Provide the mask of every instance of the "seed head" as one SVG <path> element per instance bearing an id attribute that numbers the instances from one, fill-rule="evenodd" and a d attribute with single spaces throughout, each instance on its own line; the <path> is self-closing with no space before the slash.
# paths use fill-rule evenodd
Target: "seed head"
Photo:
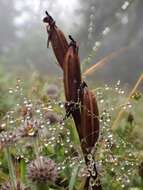
<path id="1" fill-rule="evenodd" d="M 49 85 L 49 86 L 47 90 L 47 95 L 52 99 L 57 99 L 59 95 L 59 90 L 57 86 L 53 84 Z"/>
<path id="2" fill-rule="evenodd" d="M 49 111 L 45 112 L 45 116 L 44 114 L 46 120 L 47 120 L 51 123 L 49 124 L 54 124 L 60 121 L 60 117 L 55 113 L 51 111 Z"/>
<path id="3" fill-rule="evenodd" d="M 55 182 L 55 181 L 57 178 L 58 174 L 56 165 L 54 161 L 45 157 L 38 157 L 37 159 L 31 162 L 28 166 L 27 171 L 28 177 L 32 182 L 41 183 L 51 182 Z"/>

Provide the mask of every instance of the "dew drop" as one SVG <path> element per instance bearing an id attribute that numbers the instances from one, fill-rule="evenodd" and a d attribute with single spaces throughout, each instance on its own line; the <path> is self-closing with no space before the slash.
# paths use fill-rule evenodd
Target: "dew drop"
<path id="1" fill-rule="evenodd" d="M 92 160 L 92 155 L 90 154 L 88 154 L 87 157 L 88 160 Z"/>
<path id="2" fill-rule="evenodd" d="M 100 103 L 104 103 L 104 99 L 102 99 L 101 98 Z"/>
<path id="3" fill-rule="evenodd" d="M 64 104 L 62 102 L 60 105 L 60 108 L 64 108 Z"/>
<path id="4" fill-rule="evenodd" d="M 130 4 L 129 1 L 125 1 L 123 5 L 121 7 L 122 10 L 126 10 Z"/>
<path id="5" fill-rule="evenodd" d="M 11 89 L 9 89 L 9 94 L 13 94 L 13 90 Z"/>
<path id="6" fill-rule="evenodd" d="M 9 123 L 12 124 L 14 123 L 14 120 L 10 120 Z"/>
<path id="7" fill-rule="evenodd" d="M 2 129 L 6 127 L 6 123 L 2 123 L 1 126 Z"/>
<path id="8" fill-rule="evenodd" d="M 95 181 L 92 177 L 91 179 L 90 177 L 89 184 L 91 187 L 95 186 Z"/>

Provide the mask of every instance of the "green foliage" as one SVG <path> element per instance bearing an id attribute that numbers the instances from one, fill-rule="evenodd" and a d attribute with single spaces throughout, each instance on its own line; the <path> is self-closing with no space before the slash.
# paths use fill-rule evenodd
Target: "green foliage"
<path id="1" fill-rule="evenodd" d="M 47 89 L 50 85 L 45 79 L 34 73 L 28 83 L 26 83 L 18 79 L 17 80 L 15 85 L 13 81 L 6 81 L 5 77 L 1 71 L 1 86 L 6 95 L 4 96 L 2 100 L 3 104 L 7 104 L 7 108 L 1 105 L 0 107 L 4 114 L 2 115 L 0 124 L 7 123 L 4 129 L 4 133 L 12 130 L 16 134 L 21 135 L 23 128 L 27 127 L 25 121 L 23 124 L 23 116 L 21 110 L 25 104 L 32 112 L 32 120 L 39 123 L 38 128 L 26 128 L 25 135 L 18 138 L 16 140 L 12 139 L 3 146 L 2 145 L 0 161 L 1 162 L 0 179 L 1 184 L 13 175 L 22 182 L 33 189 L 42 189 L 63 190 L 67 188 L 71 190 L 79 190 L 81 189 L 88 171 L 86 167 L 80 147 L 79 139 L 73 122 L 71 118 L 62 121 L 65 115 L 62 89 L 61 84 L 56 83 L 61 91 L 55 100 L 48 96 Z M 142 122 L 142 106 L 142 97 L 137 100 L 133 100 L 129 103 L 133 106 L 124 105 L 123 103 L 126 99 L 120 87 L 117 91 L 117 85 L 119 88 L 119 82 L 114 86 L 116 87 L 106 85 L 100 88 L 94 89 L 100 109 L 100 119 L 101 133 L 99 141 L 96 146 L 95 153 L 95 162 L 97 166 L 103 188 L 106 190 L 116 189 L 121 190 L 123 189 L 128 190 L 136 189 L 141 190 L 143 182 L 142 178 L 138 174 L 138 167 L 143 158 L 142 151 L 142 143 L 141 139 L 142 135 L 139 133 Z M 40 156 L 44 156 L 55 161 L 58 171 L 58 178 L 55 184 L 50 182 L 47 184 L 33 184 L 27 177 L 27 167 L 30 162 Z M 124 107 L 125 113 L 117 131 L 112 132 L 111 126 L 119 110 Z M 50 123 L 50 121 L 45 119 L 44 115 L 47 110 L 57 114 L 61 121 L 54 123 Z M 9 155 L 8 160 L 5 156 L 4 151 L 9 147 Z M 6 116 L 10 110 L 14 111 L 10 115 L 9 121 Z M 129 120 L 129 114 L 133 113 L 133 120 Z"/>

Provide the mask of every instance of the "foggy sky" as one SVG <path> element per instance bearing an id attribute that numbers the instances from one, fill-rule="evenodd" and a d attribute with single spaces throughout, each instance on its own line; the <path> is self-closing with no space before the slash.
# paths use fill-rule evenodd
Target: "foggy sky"
<path id="1" fill-rule="evenodd" d="M 107 81 L 117 80 L 121 78 L 125 82 L 134 82 L 143 71 L 143 57 L 142 53 L 143 43 L 143 26 L 142 22 L 143 16 L 143 0 L 131 0 L 127 1 L 123 0 L 92 0 L 88 1 L 80 0 L 50 0 L 46 1 L 34 0 L 13 0 L 15 9 L 17 12 L 13 20 L 14 25 L 16 28 L 15 32 L 18 38 L 13 43 L 16 52 L 20 52 L 13 60 L 13 67 L 16 63 L 20 67 L 19 59 L 23 57 L 23 63 L 25 60 L 25 65 L 31 64 L 40 72 L 45 72 L 46 69 L 56 73 L 60 69 L 54 64 L 55 60 L 52 51 L 46 48 L 47 35 L 41 19 L 45 16 L 44 11 L 48 10 L 50 14 L 54 17 L 58 26 L 63 30 L 67 37 L 70 33 L 77 40 L 80 46 L 80 56 L 81 62 L 88 58 L 89 53 L 94 49 L 96 44 L 100 44 L 89 63 L 85 68 L 89 67 L 107 55 L 114 51 L 117 51 L 121 48 L 128 47 L 128 51 L 124 53 L 117 58 L 111 61 L 103 68 L 97 71 L 91 76 L 89 78 Z M 39 51 L 34 44 L 36 41 L 40 41 Z M 124 10 L 124 3 L 127 2 L 132 3 Z M 7 33 L 1 33 L 1 38 L 6 37 Z M 35 55 L 39 52 L 40 56 L 36 60 Z M 24 45 L 28 43 L 29 48 L 25 48 Z M 10 0 L 5 0 L 5 2 L 10 3 Z M 3 24 L 3 20 L 1 22 L 1 27 Z M 13 51 L 10 55 L 14 55 Z"/>

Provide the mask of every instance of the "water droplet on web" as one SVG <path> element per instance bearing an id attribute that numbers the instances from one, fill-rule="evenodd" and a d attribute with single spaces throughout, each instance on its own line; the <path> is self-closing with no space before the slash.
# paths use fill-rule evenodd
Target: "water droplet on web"
<path id="1" fill-rule="evenodd" d="M 13 94 L 13 89 L 9 89 L 9 94 Z"/>
<path id="2" fill-rule="evenodd" d="M 24 100 L 24 104 L 27 104 L 28 103 L 27 100 Z"/>
<path id="3" fill-rule="evenodd" d="M 1 126 L 1 128 L 5 128 L 6 127 L 6 123 L 2 123 Z"/>
<path id="4" fill-rule="evenodd" d="M 130 103 L 128 103 L 128 108 L 132 108 L 132 104 Z"/>
<path id="5" fill-rule="evenodd" d="M 65 154 L 69 153 L 68 152 L 68 150 L 65 150 Z"/>
<path id="6" fill-rule="evenodd" d="M 117 85 L 118 87 L 120 84 L 120 80 L 118 80 Z"/>
<path id="7" fill-rule="evenodd" d="M 69 137 L 66 141 L 68 144 L 70 141 Z"/>
<path id="8" fill-rule="evenodd" d="M 126 93 L 122 90 L 121 93 L 122 94 Z"/>
<path id="9" fill-rule="evenodd" d="M 64 126 L 62 124 L 60 127 L 60 130 L 63 130 L 64 128 Z"/>
<path id="10" fill-rule="evenodd" d="M 121 23 L 124 25 L 128 24 L 129 20 L 128 14 L 124 14 L 126 15 L 123 15 L 121 19 Z"/>
<path id="11" fill-rule="evenodd" d="M 117 87 L 115 87 L 115 90 L 118 91 L 120 89 Z"/>
<path id="12" fill-rule="evenodd" d="M 100 102 L 101 104 L 104 103 L 104 99 L 101 99 Z"/>
<path id="13" fill-rule="evenodd" d="M 54 141 L 55 139 L 54 135 L 52 138 L 51 136 L 51 140 Z"/>
<path id="14" fill-rule="evenodd" d="M 29 161 L 29 159 L 27 158 L 25 158 L 25 163 L 28 163 Z"/>
<path id="15" fill-rule="evenodd" d="M 90 176 L 89 184 L 91 187 L 95 186 L 95 180 L 91 177 Z"/>
<path id="16" fill-rule="evenodd" d="M 92 154 L 88 154 L 87 157 L 88 160 L 92 160 Z"/>
<path id="17" fill-rule="evenodd" d="M 122 10 L 126 10 L 130 4 L 129 1 L 125 1 L 123 5 L 121 7 Z"/>
<path id="18" fill-rule="evenodd" d="M 65 170 L 65 166 L 62 166 L 62 170 Z"/>
<path id="19" fill-rule="evenodd" d="M 92 38 L 92 34 L 90 32 L 88 35 L 88 39 L 91 40 Z"/>
<path id="20" fill-rule="evenodd" d="M 123 184 L 120 186 L 123 188 L 126 186 Z"/>
<path id="21" fill-rule="evenodd" d="M 91 21 L 95 20 L 95 15 L 91 14 L 90 16 L 90 20 L 93 20 Z"/>
<path id="22" fill-rule="evenodd" d="M 40 113 L 42 111 L 39 109 L 35 111 L 38 113 Z"/>
<path id="23" fill-rule="evenodd" d="M 91 9 L 92 12 L 94 13 L 96 9 L 95 6 L 92 6 Z"/>
<path id="24" fill-rule="evenodd" d="M 106 27 L 102 32 L 103 35 L 107 35 L 110 31 L 110 28 L 108 27 Z"/>
<path id="25" fill-rule="evenodd" d="M 94 50 L 92 51 L 94 51 L 98 50 L 97 49 L 96 45 L 95 47 L 94 45 L 92 49 Z"/>
<path id="26" fill-rule="evenodd" d="M 10 120 L 9 123 L 12 124 L 16 121 L 13 120 Z"/>
<path id="27" fill-rule="evenodd" d="M 93 29 L 94 28 L 90 27 L 87 29 L 89 30 L 87 31 L 92 33 Z"/>
<path id="28" fill-rule="evenodd" d="M 46 126 L 43 125 L 41 125 L 40 128 L 42 129 Z"/>
<path id="29" fill-rule="evenodd" d="M 60 108 L 64 108 L 64 104 L 62 104 L 64 103 L 60 104 Z"/>

